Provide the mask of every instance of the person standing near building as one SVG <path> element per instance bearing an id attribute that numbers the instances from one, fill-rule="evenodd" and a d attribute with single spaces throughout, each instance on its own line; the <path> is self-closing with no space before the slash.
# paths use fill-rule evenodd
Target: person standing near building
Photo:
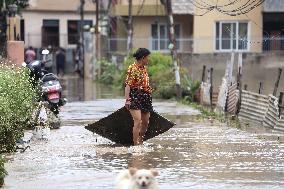
<path id="1" fill-rule="evenodd" d="M 64 75 L 65 61 L 66 61 L 65 52 L 63 48 L 59 47 L 59 48 L 56 53 L 56 63 L 57 73 L 58 77 L 59 75 L 62 76 Z"/>
<path id="2" fill-rule="evenodd" d="M 32 46 L 31 46 L 26 50 L 25 55 L 25 61 L 27 64 L 35 60 L 36 58 L 36 54 Z"/>
<path id="3" fill-rule="evenodd" d="M 152 104 L 152 89 L 149 83 L 149 78 L 146 66 L 149 62 L 149 58 L 150 52 L 147 48 L 140 48 L 134 53 L 133 57 L 137 60 L 129 66 L 125 83 L 125 106 L 130 112 L 132 116 L 134 122 L 133 131 L 133 144 L 138 145 L 143 144 L 144 137 L 148 127 L 150 115 L 150 113 L 153 109 Z"/>

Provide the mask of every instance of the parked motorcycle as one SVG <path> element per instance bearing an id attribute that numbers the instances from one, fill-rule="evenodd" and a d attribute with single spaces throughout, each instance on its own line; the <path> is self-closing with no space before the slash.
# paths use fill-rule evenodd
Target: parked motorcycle
<path id="1" fill-rule="evenodd" d="M 46 60 L 46 55 L 48 55 L 50 51 L 46 50 L 42 51 L 43 56 L 43 60 L 35 60 L 27 64 L 23 62 L 23 66 L 27 67 L 30 71 L 30 77 L 33 84 L 33 86 L 37 88 L 39 98 L 38 102 L 40 105 L 45 104 L 45 106 L 50 112 L 47 111 L 47 115 L 49 120 L 59 119 L 58 116 L 60 107 L 66 104 L 67 100 L 66 98 L 62 98 L 62 87 L 58 78 L 55 74 L 51 73 L 49 73 L 44 69 L 44 65 L 52 60 Z M 60 121 L 51 121 L 53 122 L 49 123 L 50 127 L 53 128 L 59 128 L 60 126 Z M 43 107 L 39 107 L 39 109 L 35 115 L 36 115 L 36 120 L 39 114 L 39 112 L 42 108 Z M 50 115 L 51 112 L 54 115 Z M 54 116 L 53 118 L 51 117 Z"/>

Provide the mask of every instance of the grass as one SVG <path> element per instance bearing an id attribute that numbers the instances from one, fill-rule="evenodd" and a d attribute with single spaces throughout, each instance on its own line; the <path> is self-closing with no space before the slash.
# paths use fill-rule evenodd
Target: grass
<path id="1" fill-rule="evenodd" d="M 212 107 L 204 106 L 194 102 L 190 102 L 184 99 L 180 101 L 182 102 L 181 103 L 188 105 L 195 109 L 200 111 L 201 114 L 197 116 L 199 117 L 197 118 L 204 119 L 213 119 L 218 121 L 222 123 L 226 123 L 228 126 L 236 128 L 241 129 L 241 124 L 238 118 L 228 113 L 214 111 L 210 108 Z"/>
<path id="2" fill-rule="evenodd" d="M 4 167 L 4 160 L 1 154 L 0 156 L 0 188 L 4 183 L 4 179 L 7 174 L 8 174 Z"/>

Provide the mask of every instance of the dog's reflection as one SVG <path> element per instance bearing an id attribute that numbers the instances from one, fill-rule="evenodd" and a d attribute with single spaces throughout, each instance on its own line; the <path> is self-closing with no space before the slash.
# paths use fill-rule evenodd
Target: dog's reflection
<path id="1" fill-rule="evenodd" d="M 150 168 L 152 164 L 147 163 L 146 159 L 141 156 L 137 155 L 133 155 L 128 163 L 128 165 L 129 169 L 125 170 L 122 171 L 118 176 L 116 180 L 116 189 L 157 189 L 158 187 L 158 183 L 156 179 L 156 176 L 158 176 L 158 171 L 154 169 Z"/>
<path id="2" fill-rule="evenodd" d="M 131 167 L 139 169 L 149 169 L 153 167 L 151 162 L 150 162 L 149 158 L 146 157 L 142 155 L 132 155 L 130 158 L 129 156 L 128 167 Z"/>

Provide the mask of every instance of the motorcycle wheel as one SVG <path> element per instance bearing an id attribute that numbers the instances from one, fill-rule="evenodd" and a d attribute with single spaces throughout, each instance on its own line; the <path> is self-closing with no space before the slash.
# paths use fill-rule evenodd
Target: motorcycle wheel
<path id="1" fill-rule="evenodd" d="M 51 110 L 55 115 L 56 116 L 58 116 L 59 112 L 59 108 L 57 107 L 52 107 Z"/>

